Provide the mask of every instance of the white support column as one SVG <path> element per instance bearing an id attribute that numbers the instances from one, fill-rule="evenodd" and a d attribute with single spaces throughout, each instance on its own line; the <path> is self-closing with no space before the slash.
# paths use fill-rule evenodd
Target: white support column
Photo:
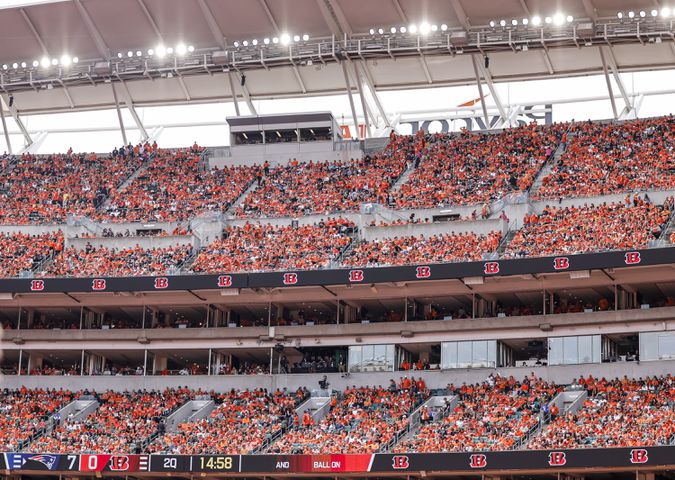
<path id="1" fill-rule="evenodd" d="M 346 87 L 352 115 L 355 128 L 355 138 L 360 138 L 359 132 L 359 128 L 358 119 L 356 113 L 354 101 L 352 93 L 351 84 L 349 78 L 349 74 L 347 70 L 346 62 L 342 60 L 341 64 Z"/>
<path id="2" fill-rule="evenodd" d="M 474 55 L 470 58 L 472 59 L 472 63 L 480 98 L 486 128 L 489 128 L 490 125 L 488 113 L 482 86 L 482 81 L 479 73 L 476 59 Z"/>
<path id="3" fill-rule="evenodd" d="M 491 75 L 489 71 L 489 68 L 485 68 L 483 64 L 481 63 L 480 58 L 474 58 L 478 56 L 475 53 L 473 56 L 475 61 L 485 80 L 489 90 L 497 107 L 499 111 L 502 123 L 507 121 L 507 115 L 506 111 L 494 86 Z"/>
<path id="4" fill-rule="evenodd" d="M 133 119 L 141 133 L 141 141 L 146 141 L 149 137 L 145 128 L 140 118 L 137 113 L 134 105 L 133 100 L 127 87 L 123 79 L 117 75 L 117 78 L 122 88 L 122 97 Z"/>
<path id="5" fill-rule="evenodd" d="M 4 94 L 0 97 L 5 109 L 10 112 L 10 113 L 25 139 L 25 146 L 27 147 L 31 145 L 33 141 L 25 126 L 23 122 L 19 116 L 15 105 L 13 103 L 10 107 L 10 100 L 8 95 Z"/>
<path id="6" fill-rule="evenodd" d="M 0 111 L 0 115 L 2 123 L 5 138 L 7 147 L 7 150 L 10 155 L 13 154 L 12 148 L 8 131 L 5 118 L 4 109 L 0 108 L 0 110 L 4 111 Z"/>
<path id="7" fill-rule="evenodd" d="M 351 62 L 354 70 L 354 74 L 356 81 L 363 112 L 368 137 L 372 137 L 371 127 L 369 113 L 369 108 L 365 101 L 365 97 L 363 92 L 362 83 L 360 80 L 360 76 L 358 66 L 355 62 Z"/>
<path id="8" fill-rule="evenodd" d="M 625 103 L 625 109 L 624 113 L 627 115 L 630 115 L 633 108 L 629 97 L 627 91 L 619 74 L 618 67 L 614 53 L 610 44 L 607 48 L 607 62 L 611 70 L 616 83 L 620 93 Z M 602 46 L 599 48 L 602 50 Z"/>
<path id="9" fill-rule="evenodd" d="M 117 94 L 115 88 L 114 83 L 111 82 L 111 87 L 116 108 L 117 115 L 121 133 L 122 135 L 124 145 L 128 144 L 125 128 Z"/>
<path id="10" fill-rule="evenodd" d="M 241 115 L 238 101 L 233 80 L 233 72 L 229 71 L 227 75 L 228 77 L 229 84 L 232 97 L 234 104 L 236 115 L 238 117 Z"/>
<path id="11" fill-rule="evenodd" d="M 372 97 L 379 114 L 382 118 L 384 122 L 385 126 L 391 128 L 391 123 L 383 107 L 378 93 L 375 88 L 374 83 L 369 70 L 367 63 L 364 61 L 362 61 L 363 80 L 365 83 Z"/>
<path id="12" fill-rule="evenodd" d="M 239 76 L 240 86 L 246 103 L 249 109 L 251 115 L 257 115 L 257 112 L 252 102 L 250 93 L 243 80 L 245 78 L 245 74 L 239 72 Z"/>
<path id="13" fill-rule="evenodd" d="M 610 100 L 613 113 L 614 119 L 618 119 L 618 113 L 609 75 L 608 71 L 607 64 L 602 48 L 599 48 L 599 51 L 603 68 L 604 76 L 605 78 Z"/>

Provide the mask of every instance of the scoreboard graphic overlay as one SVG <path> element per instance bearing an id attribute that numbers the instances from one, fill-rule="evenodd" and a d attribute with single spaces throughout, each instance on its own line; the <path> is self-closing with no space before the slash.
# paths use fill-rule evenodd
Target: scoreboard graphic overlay
<path id="1" fill-rule="evenodd" d="M 129 473 L 140 474 L 149 473 L 246 474 L 250 473 L 273 474 L 293 474 L 297 473 L 320 474 L 349 473 L 441 472 L 538 471 L 556 471 L 566 469 L 614 469 L 633 470 L 637 468 L 675 468 L 675 446 L 562 450 L 443 453 L 407 454 L 365 454 L 293 455 L 276 454 L 260 455 L 149 455 L 4 453 L 0 458 L 0 470 L 19 473 L 35 472 L 60 474 L 65 473 Z"/>

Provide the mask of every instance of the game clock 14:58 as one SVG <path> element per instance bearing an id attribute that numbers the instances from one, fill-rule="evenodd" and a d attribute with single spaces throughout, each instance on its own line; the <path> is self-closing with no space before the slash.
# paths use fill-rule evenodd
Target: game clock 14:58
<path id="1" fill-rule="evenodd" d="M 239 456 L 207 455 L 200 455 L 198 456 L 193 456 L 192 465 L 193 471 L 210 471 L 233 472 L 239 471 Z"/>

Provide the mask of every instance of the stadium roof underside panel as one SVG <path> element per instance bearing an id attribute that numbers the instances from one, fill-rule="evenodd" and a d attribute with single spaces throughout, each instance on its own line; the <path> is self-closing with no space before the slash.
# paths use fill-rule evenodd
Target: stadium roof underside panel
<path id="1" fill-rule="evenodd" d="M 364 64 L 364 74 L 377 90 L 387 90 L 468 84 L 476 82 L 471 55 L 490 56 L 489 71 L 494 82 L 604 73 L 599 48 L 603 44 L 610 62 L 622 72 L 672 68 L 675 57 L 672 19 L 650 16 L 656 4 L 648 0 L 566 0 L 552 3 L 537 0 L 371 0 L 177 0 L 77 0 L 47 3 L 0 10 L 0 91 L 13 95 L 19 114 L 110 108 L 116 107 L 110 83 L 125 83 L 132 103 L 139 106 L 228 101 L 232 98 L 227 70 L 236 73 L 235 94 L 260 99 L 346 93 L 340 62 Z M 161 60 L 146 54 L 159 45 L 175 46 L 181 43 L 194 46 L 194 51 L 176 61 L 169 55 Z M 386 35 L 392 29 L 426 22 L 439 26 L 426 40 L 407 34 Z M 78 58 L 80 63 L 67 67 L 38 65 L 42 59 L 59 59 L 64 55 Z M 576 20 L 548 31 L 543 18 L 561 13 Z M 645 12 L 644 22 L 617 20 L 617 11 Z M 290 45 L 263 45 L 263 38 L 281 37 L 284 32 L 291 35 Z M 111 62 L 109 73 L 92 73 L 96 62 Z M 541 16 L 541 27 L 523 26 L 522 20 Z M 214 52 L 227 52 L 223 61 L 213 62 Z M 306 34 L 309 40 L 295 43 L 292 36 Z M 457 32 L 469 32 L 465 42 L 454 37 Z M 252 43 L 248 49 L 233 46 L 245 41 Z M 521 22 L 520 26 L 511 28 L 512 19 Z M 592 32 L 582 30 L 592 21 Z M 497 21 L 496 28 L 489 27 L 490 21 Z M 251 45 L 256 38 L 260 48 Z M 507 27 L 498 25 L 503 18 Z M 378 36 L 379 27 L 386 33 Z"/>

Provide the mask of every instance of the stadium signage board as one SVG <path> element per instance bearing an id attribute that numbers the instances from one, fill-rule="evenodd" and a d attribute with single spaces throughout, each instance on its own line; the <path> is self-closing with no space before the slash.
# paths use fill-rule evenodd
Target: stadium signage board
<path id="1" fill-rule="evenodd" d="M 619 251 L 562 256 L 431 264 L 350 269 L 329 269 L 250 273 L 203 275 L 202 274 L 147 277 L 48 278 L 34 279 L 7 278 L 0 279 L 0 293 L 129 292 L 139 291 L 218 290 L 245 288 L 271 288 L 305 286 L 364 284 L 455 279 L 481 276 L 485 277 L 536 274 L 572 271 L 671 264 L 675 262 L 675 247 L 639 250 Z"/>
<path id="2" fill-rule="evenodd" d="M 57 474 L 69 472 L 87 473 L 106 472 L 116 473 L 215 474 L 231 473 L 290 474 L 304 473 L 311 474 L 411 472 L 444 472 L 537 471 L 548 472 L 566 469 L 634 469 L 638 467 L 675 468 L 675 446 L 561 450 L 538 450 L 487 452 L 389 454 L 353 454 L 301 455 L 269 454 L 263 455 L 176 455 L 62 454 L 7 453 L 0 456 L 0 470 L 19 472 L 53 472 Z"/>

